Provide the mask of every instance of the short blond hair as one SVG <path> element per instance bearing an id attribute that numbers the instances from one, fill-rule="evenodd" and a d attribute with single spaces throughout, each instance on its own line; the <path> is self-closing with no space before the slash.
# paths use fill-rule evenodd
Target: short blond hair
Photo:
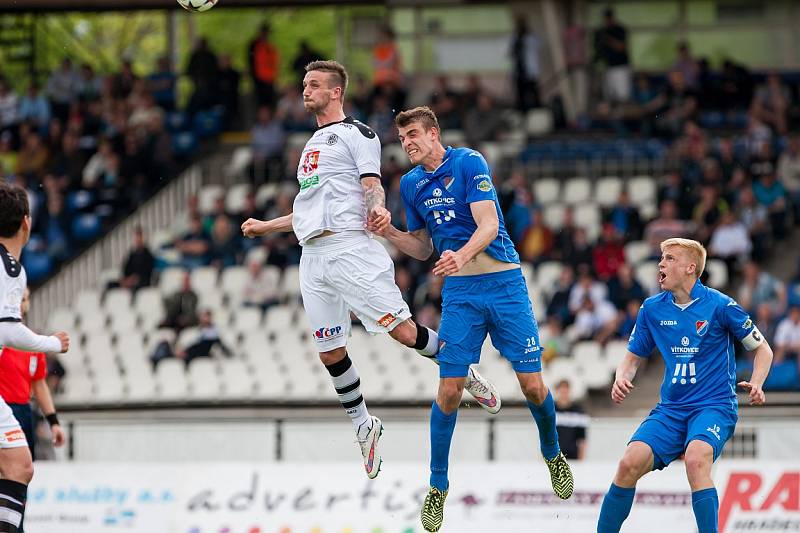
<path id="1" fill-rule="evenodd" d="M 671 238 L 665 240 L 660 243 L 660 248 L 663 253 L 666 247 L 675 246 L 683 249 L 689 252 L 694 258 L 696 266 L 696 275 L 699 280 L 705 268 L 707 252 L 704 246 L 699 242 L 691 239 L 681 238 Z"/>

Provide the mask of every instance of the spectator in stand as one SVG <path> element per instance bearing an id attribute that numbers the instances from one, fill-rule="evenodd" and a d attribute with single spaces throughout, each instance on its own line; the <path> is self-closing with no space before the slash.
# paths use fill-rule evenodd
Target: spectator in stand
<path id="1" fill-rule="evenodd" d="M 16 168 L 18 156 L 17 152 L 13 149 L 12 144 L 13 136 L 10 131 L 5 131 L 0 134 L 0 167 L 2 167 L 0 177 L 7 176 L 11 176 Z"/>
<path id="2" fill-rule="evenodd" d="M 574 245 L 572 258 L 568 258 L 579 270 L 583 265 L 588 269 L 592 269 L 593 259 L 593 247 L 588 239 L 588 234 L 586 229 L 582 227 L 576 227 L 574 235 Z"/>
<path id="3" fill-rule="evenodd" d="M 719 165 L 723 182 L 727 184 L 733 180 L 733 175 L 735 170 L 744 168 L 743 164 L 734 149 L 733 139 L 727 137 L 718 139 L 715 157 Z"/>
<path id="4" fill-rule="evenodd" d="M 286 135 L 281 122 L 275 118 L 271 108 L 267 106 L 261 106 L 258 111 L 258 121 L 251 130 L 252 141 L 254 174 L 256 183 L 267 181 L 280 181 L 282 174 L 281 170 L 283 153 L 286 140 Z"/>
<path id="5" fill-rule="evenodd" d="M 203 229 L 202 219 L 199 216 L 191 221 L 189 231 L 182 236 L 175 244 L 176 249 L 182 253 L 181 264 L 184 268 L 191 269 L 209 264 L 211 243 L 207 233 Z"/>
<path id="6" fill-rule="evenodd" d="M 488 141 L 496 141 L 507 129 L 505 120 L 495 107 L 490 96 L 484 93 L 477 95 L 477 102 L 475 106 L 469 106 L 465 114 L 463 122 L 464 134 L 469 145 L 476 145 Z"/>
<path id="7" fill-rule="evenodd" d="M 157 64 L 157 68 L 153 73 L 148 76 L 148 88 L 158 106 L 168 112 L 174 111 L 176 107 L 175 93 L 177 81 L 177 76 L 172 67 L 169 56 L 164 55 L 159 58 Z"/>
<path id="8" fill-rule="evenodd" d="M 690 89 L 694 90 L 698 90 L 699 67 L 698 63 L 691 55 L 687 42 L 680 42 L 677 48 L 677 58 L 671 70 L 676 71 L 681 73 L 686 86 Z"/>
<path id="9" fill-rule="evenodd" d="M 574 211 L 572 205 L 567 205 L 564 209 L 561 227 L 557 231 L 555 237 L 555 244 L 553 252 L 553 259 L 558 260 L 563 262 L 570 261 L 574 255 L 576 247 L 575 240 L 575 235 L 577 231 L 577 227 L 574 221 Z"/>
<path id="10" fill-rule="evenodd" d="M 165 318 L 160 327 L 174 328 L 179 334 L 181 329 L 197 324 L 198 315 L 197 314 L 198 296 L 193 290 L 191 284 L 191 278 L 189 272 L 186 272 L 183 277 L 181 290 L 180 289 L 165 299 Z"/>
<path id="11" fill-rule="evenodd" d="M 218 215 L 215 219 L 211 230 L 210 249 L 211 264 L 218 269 L 229 267 L 238 264 L 241 247 L 239 233 L 234 231 L 230 218 L 223 213 Z"/>
<path id="12" fill-rule="evenodd" d="M 8 131 L 14 133 L 19 120 L 19 101 L 18 96 L 9 85 L 8 81 L 4 77 L 0 76 L 0 132 L 4 132 Z"/>
<path id="13" fill-rule="evenodd" d="M 746 68 L 729 60 L 724 60 L 720 83 L 720 91 L 719 108 L 726 110 L 744 110 L 748 108 L 752 100 L 753 88 L 753 83 L 751 75 Z"/>
<path id="14" fill-rule="evenodd" d="M 800 354 L 800 307 L 793 306 L 789 308 L 788 316 L 779 322 L 777 327 L 774 340 L 775 344 L 774 360 L 776 364 L 785 360 L 790 359 L 797 361 Z"/>
<path id="15" fill-rule="evenodd" d="M 33 183 L 40 183 L 49 168 L 50 154 L 48 147 L 43 143 L 40 135 L 35 132 L 29 132 L 22 140 L 22 147 L 18 155 L 16 170 L 16 174 L 25 176 Z"/>
<path id="16" fill-rule="evenodd" d="M 41 236 L 44 242 L 45 250 L 50 257 L 55 261 L 61 261 L 67 258 L 70 252 L 70 237 L 71 233 L 70 228 L 69 218 L 65 210 L 63 197 L 59 192 L 47 195 L 46 212 L 39 215 L 35 228 L 35 233 Z"/>
<path id="17" fill-rule="evenodd" d="M 309 115 L 305 109 L 302 95 L 297 84 L 293 83 L 287 86 L 277 104 L 276 115 L 282 122 L 286 131 L 291 132 L 309 131 L 313 129 L 310 122 Z M 366 115 L 360 118 L 366 120 Z"/>
<path id="18" fill-rule="evenodd" d="M 606 65 L 603 83 L 603 92 L 604 100 L 613 103 L 624 103 L 630 101 L 632 84 L 632 73 L 629 63 L 627 39 L 627 30 L 616 19 L 613 9 L 607 9 L 604 14 L 604 27 L 598 30 L 595 35 L 595 57 Z"/>
<path id="19" fill-rule="evenodd" d="M 617 338 L 628 339 L 633 332 L 638 314 L 642 304 L 642 299 L 630 299 L 625 305 L 624 309 L 618 312 L 617 327 L 615 334 Z"/>
<path id="20" fill-rule="evenodd" d="M 198 112 L 209 109 L 217 103 L 219 95 L 218 90 L 219 73 L 217 56 L 209 48 L 206 38 L 198 38 L 190 56 L 186 71 L 194 85 L 194 89 L 187 107 L 187 113 L 193 115 Z"/>
<path id="21" fill-rule="evenodd" d="M 229 130 L 235 122 L 239 115 L 239 87 L 241 76 L 239 72 L 233 67 L 231 55 L 223 54 L 219 59 L 218 89 L 219 93 L 218 98 L 219 101 L 225 109 L 223 123 L 225 130 Z"/>
<path id="22" fill-rule="evenodd" d="M 542 362 L 547 363 L 561 357 L 569 356 L 571 347 L 569 341 L 564 333 L 560 317 L 556 315 L 547 317 L 540 342 L 542 350 L 541 356 Z"/>
<path id="23" fill-rule="evenodd" d="M 306 74 L 305 67 L 312 62 L 325 59 L 322 55 L 316 51 L 312 49 L 307 40 L 302 40 L 299 44 L 299 50 L 292 63 L 292 67 L 298 82 L 301 82 Z"/>
<path id="24" fill-rule="evenodd" d="M 778 73 L 772 72 L 767 75 L 765 83 L 757 87 L 750 109 L 750 113 L 761 121 L 769 125 L 778 135 L 783 135 L 787 132 L 788 124 L 788 113 L 791 101 L 791 94 L 789 88 L 782 83 Z"/>
<path id="25" fill-rule="evenodd" d="M 29 87 L 27 94 L 20 100 L 19 115 L 19 119 L 31 125 L 41 136 L 46 134 L 51 117 L 50 104 L 40 91 L 39 87 L 36 83 L 32 83 Z"/>
<path id="26" fill-rule="evenodd" d="M 198 338 L 191 344 L 184 349 L 177 352 L 176 357 L 183 359 L 188 368 L 192 360 L 201 357 L 212 357 L 212 351 L 216 346 L 227 358 L 233 355 L 231 351 L 222 341 L 220 337 L 219 331 L 213 321 L 211 310 L 203 310 L 199 315 L 199 321 L 197 326 L 199 330 Z"/>
<path id="27" fill-rule="evenodd" d="M 525 15 L 518 15 L 515 21 L 515 31 L 512 37 L 510 47 L 514 84 L 516 92 L 516 103 L 517 109 L 524 113 L 533 108 L 539 107 L 540 103 L 538 82 L 540 74 L 540 61 L 539 56 L 541 45 L 538 36 L 530 30 Z"/>
<path id="28" fill-rule="evenodd" d="M 264 311 L 279 302 L 279 286 L 271 281 L 264 273 L 263 265 L 257 261 L 250 260 L 247 265 L 249 276 L 243 288 L 242 295 L 242 302 L 245 307 L 257 307 Z"/>
<path id="29" fill-rule="evenodd" d="M 249 71 L 253 81 L 257 106 L 274 106 L 276 101 L 275 86 L 279 71 L 280 57 L 277 47 L 269 41 L 270 33 L 270 27 L 266 24 L 262 24 L 257 35 L 248 48 L 248 59 Z"/>
<path id="30" fill-rule="evenodd" d="M 569 305 L 570 295 L 574 286 L 574 272 L 573 267 L 569 264 L 564 264 L 555 287 L 543 287 L 544 291 L 552 294 L 547 304 L 546 315 L 549 317 L 557 317 L 564 327 L 569 326 L 573 321 L 573 317 Z"/>
<path id="31" fill-rule="evenodd" d="M 575 313 L 575 320 L 573 326 L 573 334 L 576 340 L 593 340 L 600 343 L 605 343 L 608 339 L 612 337 L 617 327 L 617 312 L 613 305 L 605 299 L 601 299 L 595 300 L 591 297 L 587 295 L 582 300 L 580 306 Z"/>
<path id="32" fill-rule="evenodd" d="M 702 242 L 707 243 L 712 233 L 721 219 L 722 215 L 726 212 L 730 210 L 724 199 L 720 198 L 717 187 L 713 185 L 701 185 L 700 200 L 693 210 L 692 219 L 696 229 L 696 238 Z"/>
<path id="33" fill-rule="evenodd" d="M 615 205 L 608 210 L 605 220 L 613 225 L 614 229 L 619 233 L 626 242 L 638 240 L 641 238 L 642 228 L 642 223 L 638 208 L 630 203 L 630 199 L 628 191 L 623 188 Z"/>
<path id="34" fill-rule="evenodd" d="M 134 231 L 133 236 L 133 245 L 126 259 L 123 269 L 123 277 L 118 284 L 122 287 L 134 291 L 134 292 L 141 288 L 150 286 L 155 263 L 155 259 L 146 244 L 142 228 L 137 226 Z"/>
<path id="35" fill-rule="evenodd" d="M 574 314 L 584 307 L 584 303 L 587 298 L 594 303 L 599 303 L 607 299 L 607 288 L 604 284 L 597 281 L 591 273 L 587 264 L 578 268 L 578 279 L 577 283 L 573 285 L 569 295 L 569 305 L 570 311 Z"/>
<path id="36" fill-rule="evenodd" d="M 678 211 L 679 218 L 684 219 L 690 219 L 692 207 L 695 203 L 692 195 L 691 188 L 683 179 L 679 172 L 671 172 L 666 175 L 666 182 L 658 190 L 657 198 L 659 206 L 663 205 L 665 201 L 670 201 Z"/>
<path id="37" fill-rule="evenodd" d="M 86 103 L 99 101 L 102 89 L 102 79 L 96 75 L 91 65 L 87 64 L 82 64 L 77 75 L 77 86 L 76 93 L 80 102 Z"/>
<path id="38" fill-rule="evenodd" d="M 426 281 L 418 286 L 415 292 L 413 300 L 413 309 L 421 309 L 427 306 L 432 306 L 440 310 L 442 303 L 442 289 L 444 281 L 442 277 L 429 273 L 426 278 Z"/>
<path id="39" fill-rule="evenodd" d="M 532 213 L 533 219 L 531 224 L 525 232 L 518 248 L 523 260 L 530 262 L 537 265 L 547 260 L 552 252 L 554 243 L 554 235 L 549 226 L 545 223 L 541 209 L 531 209 Z"/>
<path id="40" fill-rule="evenodd" d="M 138 77 L 134 72 L 132 62 L 128 59 L 123 61 L 120 72 L 114 75 L 112 79 L 112 97 L 116 99 L 123 99 L 128 98 L 131 94 L 138 79 Z"/>
<path id="41" fill-rule="evenodd" d="M 758 306 L 756 314 L 756 323 L 760 331 L 766 340 L 773 344 L 777 330 L 777 318 L 773 315 L 771 306 L 767 303 L 763 303 Z"/>
<path id="42" fill-rule="evenodd" d="M 719 224 L 714 230 L 711 236 L 708 251 L 711 256 L 721 259 L 725 262 L 728 274 L 728 279 L 732 280 L 737 270 L 737 264 L 744 263 L 749 256 L 752 249 L 752 244 L 746 227 L 737 219 L 732 211 L 728 210 L 722 214 Z"/>
<path id="43" fill-rule="evenodd" d="M 373 108 L 372 112 L 369 116 L 367 122 L 384 145 L 391 142 L 396 141 L 397 133 L 394 123 L 395 114 L 390 107 L 388 100 L 383 95 L 376 95 L 373 101 Z"/>
<path id="44" fill-rule="evenodd" d="M 697 109 L 697 97 L 693 90 L 689 87 L 684 79 L 683 73 L 679 70 L 672 70 L 668 76 L 668 85 L 660 95 L 651 104 L 657 111 L 656 128 L 660 133 L 669 137 L 674 137 L 682 132 L 687 121 L 693 120 Z"/>
<path id="45" fill-rule="evenodd" d="M 376 94 L 386 87 L 393 91 L 403 86 L 402 62 L 399 48 L 395 40 L 395 34 L 391 27 L 387 24 L 379 32 L 378 40 L 373 47 L 372 52 L 373 76 L 373 84 Z"/>
<path id="46" fill-rule="evenodd" d="M 628 302 L 632 300 L 644 301 L 646 294 L 641 284 L 635 279 L 631 266 L 626 263 L 622 263 L 617 270 L 616 275 L 608 281 L 608 297 L 612 304 L 620 311 L 624 310 Z"/>
<path id="47" fill-rule="evenodd" d="M 659 217 L 655 219 L 646 225 L 644 233 L 644 237 L 651 247 L 651 257 L 656 258 L 660 257 L 661 253 L 660 248 L 660 243 L 669 238 L 680 236 L 691 236 L 695 233 L 693 224 L 677 218 L 677 205 L 671 198 L 661 201 Z"/>
<path id="48" fill-rule="evenodd" d="M 788 213 L 786 192 L 781 182 L 776 180 L 774 173 L 770 167 L 758 180 L 754 181 L 752 188 L 754 196 L 759 203 L 767 208 L 768 213 L 773 235 L 776 239 L 783 239 L 786 235 L 787 227 L 787 213 Z"/>
<path id="49" fill-rule="evenodd" d="M 50 100 L 53 116 L 65 122 L 68 120 L 70 106 L 77 95 L 80 87 L 80 79 L 73 69 L 71 61 L 67 56 L 62 61 L 61 68 L 53 72 L 49 78 L 46 85 L 46 92 Z"/>
<path id="50" fill-rule="evenodd" d="M 595 246 L 592 253 L 592 261 L 593 269 L 597 277 L 603 282 L 607 282 L 615 276 L 621 265 L 625 263 L 625 259 L 623 243 L 613 224 L 608 223 L 604 223 L 602 229 L 599 241 Z"/>
<path id="51" fill-rule="evenodd" d="M 779 156 L 777 164 L 777 177 L 779 182 L 783 184 L 787 192 L 788 197 L 791 202 L 793 209 L 795 224 L 800 220 L 800 136 L 794 135 L 789 138 L 787 146 Z"/>
<path id="52" fill-rule="evenodd" d="M 429 107 L 433 110 L 437 117 L 442 130 L 455 129 L 461 129 L 461 111 L 459 107 L 459 103 L 461 98 L 460 94 L 451 88 L 448 77 L 444 75 L 439 75 L 436 79 L 436 85 L 429 98 Z"/>
<path id="53" fill-rule="evenodd" d="M 558 441 L 562 451 L 567 459 L 582 460 L 586 457 L 586 443 L 587 437 L 586 433 L 590 419 L 581 406 L 572 401 L 569 381 L 565 379 L 560 381 L 555 388 L 555 408 L 557 421 L 556 425 L 558 436 Z"/>
<path id="54" fill-rule="evenodd" d="M 737 302 L 751 315 L 760 305 L 765 303 L 770 305 L 774 316 L 782 316 L 787 306 L 787 292 L 784 284 L 779 280 L 766 271 L 762 271 L 758 264 L 752 261 L 745 264 L 743 271 L 743 279 L 739 287 Z"/>
<path id="55" fill-rule="evenodd" d="M 89 160 L 83 170 L 82 183 L 83 188 L 90 189 L 95 188 L 100 180 L 112 166 L 115 155 L 111 141 L 108 139 L 103 139 L 100 143 L 97 151 Z"/>
<path id="56" fill-rule="evenodd" d="M 746 187 L 740 190 L 737 207 L 737 212 L 738 218 L 746 228 L 752 245 L 752 258 L 756 261 L 760 261 L 766 257 L 767 252 L 771 245 L 772 238 L 772 234 L 770 226 L 769 215 L 767 208 L 756 200 L 751 187 Z"/>
<path id="57" fill-rule="evenodd" d="M 47 361 L 44 353 L 35 353 L 18 350 L 6 345 L 0 353 L 0 372 L 4 376 L 0 383 L 0 396 L 7 402 L 25 435 L 33 460 L 36 460 L 36 437 L 34 429 L 34 412 L 30 406 L 31 391 L 51 428 L 53 444 L 58 447 L 63 446 L 66 440 L 57 416 L 55 406 L 46 381 L 47 373 Z M 24 321 L 30 305 L 29 291 L 26 287 L 22 301 L 22 316 Z"/>

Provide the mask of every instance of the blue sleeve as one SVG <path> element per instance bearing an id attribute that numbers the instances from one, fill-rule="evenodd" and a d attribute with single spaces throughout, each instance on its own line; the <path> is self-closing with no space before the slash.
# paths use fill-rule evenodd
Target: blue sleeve
<path id="1" fill-rule="evenodd" d="M 414 203 L 414 199 L 407 181 L 406 179 L 401 179 L 401 198 L 405 208 L 407 231 L 412 232 L 425 228 L 425 222 L 418 212 Z"/>
<path id="2" fill-rule="evenodd" d="M 631 352 L 640 357 L 649 358 L 655 346 L 646 317 L 645 308 L 643 304 L 637 316 L 636 322 L 629 338 L 628 349 Z"/>
<path id="3" fill-rule="evenodd" d="M 733 299 L 729 298 L 727 303 L 725 303 L 721 310 L 722 317 L 722 321 L 726 329 L 739 341 L 751 333 L 755 327 L 755 323 L 751 319 L 748 313 Z"/>
<path id="4" fill-rule="evenodd" d="M 464 181 L 466 194 L 466 203 L 470 203 L 487 200 L 496 200 L 496 192 L 492 183 L 492 178 L 487 163 L 481 154 L 475 151 L 473 151 L 461 158 L 460 163 L 460 169 L 461 177 Z"/>

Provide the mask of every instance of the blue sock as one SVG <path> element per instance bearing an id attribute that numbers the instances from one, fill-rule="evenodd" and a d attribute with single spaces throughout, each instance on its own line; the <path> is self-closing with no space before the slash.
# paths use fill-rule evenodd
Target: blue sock
<path id="1" fill-rule="evenodd" d="M 431 457 L 430 467 L 431 471 L 430 481 L 430 485 L 442 491 L 447 490 L 449 485 L 448 478 L 448 468 L 449 452 L 453 434 L 457 418 L 457 410 L 448 415 L 443 413 L 436 402 L 434 401 L 432 406 L 430 422 Z"/>
<path id="2" fill-rule="evenodd" d="M 629 515 L 633 502 L 635 492 L 636 488 L 623 488 L 612 483 L 608 491 L 603 500 L 597 526 L 597 533 L 619 533 L 622 524 Z"/>
<path id="3" fill-rule="evenodd" d="M 556 426 L 556 415 L 553 398 L 548 390 L 548 395 L 541 405 L 537 405 L 529 401 L 527 403 L 530 410 L 537 425 L 539 433 L 541 452 L 545 459 L 551 460 L 558 455 L 560 451 Z"/>
<path id="4" fill-rule="evenodd" d="M 692 505 L 699 533 L 718 533 L 718 521 L 719 503 L 717 490 L 713 487 L 706 489 L 692 492 Z"/>

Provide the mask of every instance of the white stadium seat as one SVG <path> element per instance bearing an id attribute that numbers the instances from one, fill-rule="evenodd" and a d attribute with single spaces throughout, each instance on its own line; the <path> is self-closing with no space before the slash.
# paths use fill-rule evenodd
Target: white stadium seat
<path id="1" fill-rule="evenodd" d="M 527 113 L 525 126 L 527 134 L 534 136 L 540 136 L 550 133 L 553 129 L 553 114 L 548 108 L 537 108 L 536 109 L 532 109 Z"/>
<path id="2" fill-rule="evenodd" d="M 281 283 L 281 292 L 284 298 L 289 301 L 299 301 L 301 297 L 299 273 L 299 265 L 289 265 L 284 270 Z"/>
<path id="3" fill-rule="evenodd" d="M 228 191 L 226 197 L 225 206 L 226 212 L 235 214 L 243 211 L 246 199 L 252 190 L 251 184 L 245 183 L 239 183 L 232 186 Z"/>
<path id="4" fill-rule="evenodd" d="M 252 397 L 254 389 L 254 377 L 252 372 L 244 360 L 235 358 L 227 358 L 219 361 L 221 388 L 221 396 L 225 398 L 248 399 Z"/>
<path id="5" fill-rule="evenodd" d="M 155 379 L 158 395 L 162 398 L 168 400 L 184 400 L 187 395 L 187 383 L 184 363 L 181 359 L 171 358 L 160 361 L 156 369 Z"/>
<path id="6" fill-rule="evenodd" d="M 224 269 L 221 274 L 221 287 L 224 293 L 227 297 L 231 306 L 236 307 L 240 304 L 243 298 L 243 294 L 250 275 L 246 267 L 240 266 L 231 266 Z"/>
<path id="7" fill-rule="evenodd" d="M 634 266 L 643 261 L 649 259 L 651 252 L 651 246 L 645 241 L 631 241 L 624 245 L 624 253 L 626 262 L 633 267 Z"/>
<path id="8" fill-rule="evenodd" d="M 132 300 L 132 295 L 130 289 L 120 288 L 115 288 L 107 291 L 105 295 L 103 304 L 106 311 L 110 313 L 120 309 L 130 309 Z"/>
<path id="9" fill-rule="evenodd" d="M 574 219 L 575 225 L 586 230 L 587 235 L 589 242 L 595 242 L 599 235 L 602 222 L 602 215 L 597 204 L 589 202 L 582 205 L 575 206 L 574 213 Z"/>
<path id="10" fill-rule="evenodd" d="M 578 177 L 567 180 L 564 186 L 562 194 L 563 202 L 572 205 L 580 204 L 586 202 L 590 199 L 592 192 L 591 182 L 588 178 L 582 177 Z"/>
<path id="11" fill-rule="evenodd" d="M 242 178 L 245 172 L 252 162 L 252 148 L 249 146 L 240 146 L 235 149 L 228 164 L 225 169 L 225 173 L 226 177 L 234 179 Z"/>
<path id="12" fill-rule="evenodd" d="M 166 297 L 170 296 L 182 288 L 184 275 L 187 271 L 183 268 L 179 267 L 167 267 L 161 273 L 159 279 L 159 289 L 162 295 Z"/>
<path id="13" fill-rule="evenodd" d="M 214 205 L 217 199 L 225 196 L 225 189 L 220 185 L 213 184 L 211 185 L 206 185 L 201 188 L 198 194 L 198 209 L 201 215 L 210 215 L 214 210 Z"/>
<path id="14" fill-rule="evenodd" d="M 190 399 L 214 400 L 218 398 L 220 393 L 220 384 L 218 376 L 218 371 L 217 362 L 213 359 L 209 357 L 202 357 L 192 360 L 189 365 L 188 375 Z"/>
<path id="15" fill-rule="evenodd" d="M 244 333 L 256 330 L 260 330 L 262 326 L 262 312 L 260 308 L 246 307 L 242 307 L 235 311 L 235 313 L 232 317 L 231 322 L 233 330 L 238 333 Z"/>
<path id="16" fill-rule="evenodd" d="M 555 203 L 545 205 L 543 216 L 544 222 L 551 230 L 556 231 L 562 228 L 564 220 L 564 214 L 566 209 L 566 205 Z"/>
<path id="17" fill-rule="evenodd" d="M 628 182 L 628 191 L 631 204 L 640 207 L 649 204 L 654 204 L 656 200 L 656 180 L 650 176 L 639 176 L 631 178 Z"/>
<path id="18" fill-rule="evenodd" d="M 213 290 L 217 286 L 218 272 L 216 268 L 209 266 L 194 268 L 190 275 L 192 289 L 197 293 Z"/>
<path id="19" fill-rule="evenodd" d="M 615 205 L 623 188 L 623 182 L 619 177 L 613 176 L 606 176 L 598 180 L 595 186 L 595 200 L 603 207 L 611 207 Z"/>
<path id="20" fill-rule="evenodd" d="M 552 178 L 541 178 L 534 181 L 532 189 L 537 202 L 543 205 L 548 205 L 554 202 L 560 201 L 561 182 L 556 179 Z"/>
<path id="21" fill-rule="evenodd" d="M 557 282 L 561 274 L 563 267 L 562 263 L 555 261 L 547 261 L 539 265 L 537 269 L 537 283 L 539 287 L 545 294 L 550 295 L 553 293 Z"/>
<path id="22" fill-rule="evenodd" d="M 709 276 L 708 282 L 709 286 L 723 291 L 728 286 L 728 272 L 726 264 L 721 260 L 712 258 L 707 260 L 705 268 L 708 272 Z"/>
<path id="23" fill-rule="evenodd" d="M 655 261 L 644 261 L 634 267 L 634 275 L 636 279 L 642 286 L 648 294 L 653 294 L 657 292 L 658 284 L 658 263 Z"/>
<path id="24" fill-rule="evenodd" d="M 279 191 L 278 183 L 268 183 L 260 186 L 256 193 L 256 205 L 263 208 L 265 204 L 276 197 Z"/>
<path id="25" fill-rule="evenodd" d="M 73 331 L 75 327 L 75 314 L 71 308 L 58 308 L 48 314 L 48 331 L 56 332 L 57 331 Z"/>

